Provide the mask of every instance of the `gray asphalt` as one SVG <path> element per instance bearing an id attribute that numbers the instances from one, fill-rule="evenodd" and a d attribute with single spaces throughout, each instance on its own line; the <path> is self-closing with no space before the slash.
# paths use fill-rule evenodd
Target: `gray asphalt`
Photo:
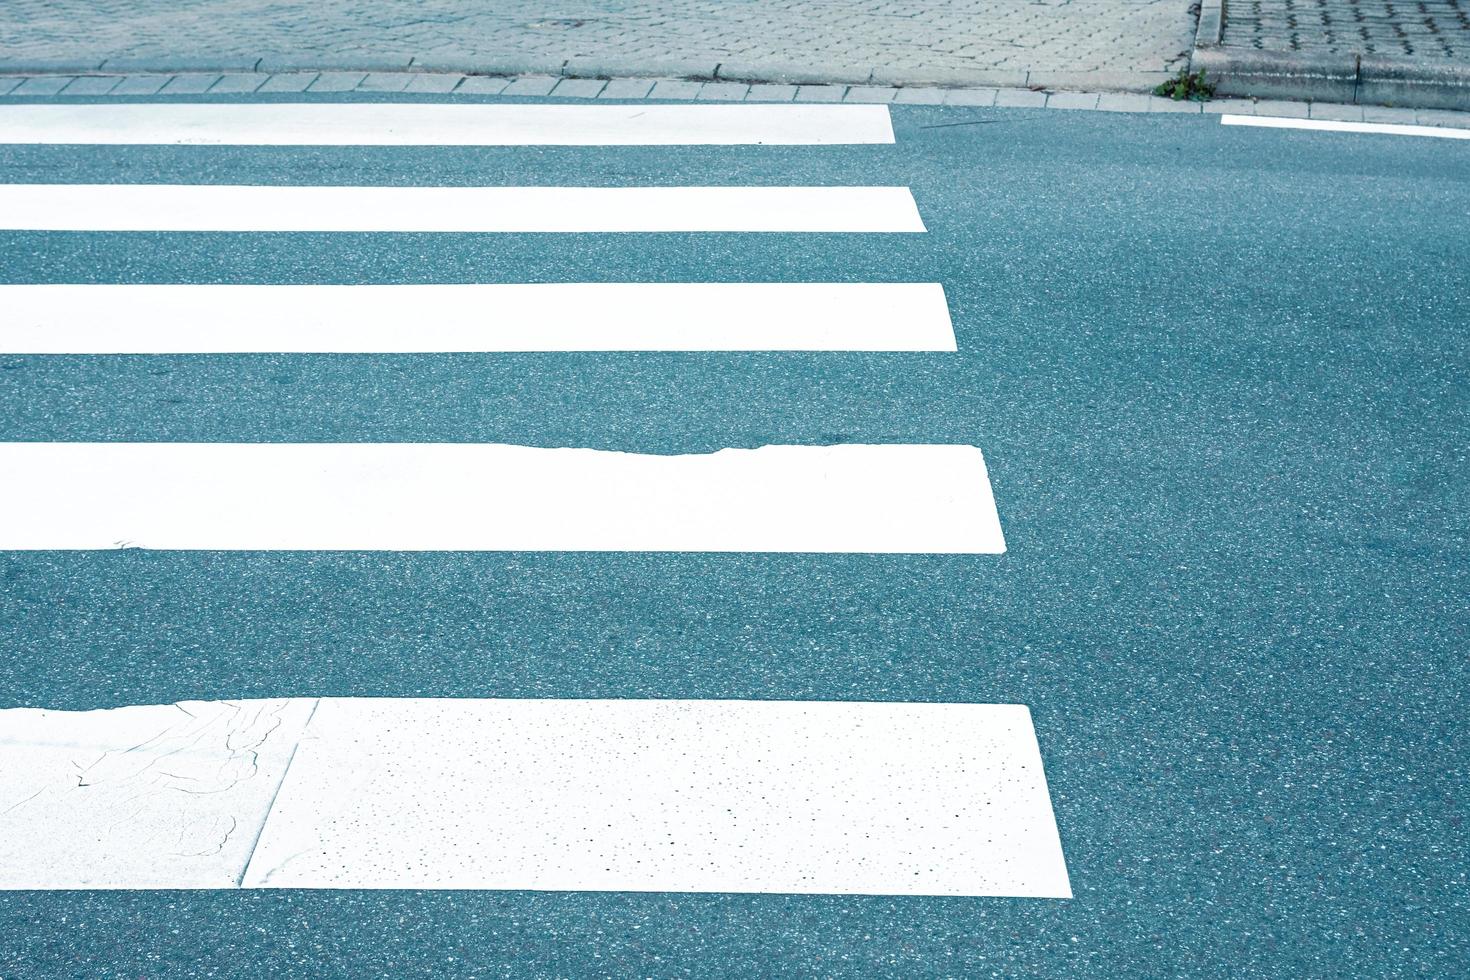
<path id="1" fill-rule="evenodd" d="M 1016 702 L 1032 707 L 1076 898 L 1071 901 L 483 892 L 0 893 L 0 976 L 629 975 L 1460 976 L 1470 948 L 1465 809 L 1470 401 L 1470 146 L 1455 141 L 1226 128 L 1213 118 L 895 106 L 896 147 L 516 149 L 0 148 L 0 181 L 442 184 L 909 184 L 931 231 L 926 235 L 352 235 L 0 233 L 0 280 L 11 282 L 428 282 L 602 280 L 942 281 L 955 317 L 959 354 L 625 354 L 0 357 L 0 438 L 6 440 L 489 441 L 679 453 L 772 443 L 965 442 L 984 448 L 1010 550 L 1005 556 L 106 553 L 0 554 L 0 703 L 64 708 L 283 695 L 807 698 Z"/>

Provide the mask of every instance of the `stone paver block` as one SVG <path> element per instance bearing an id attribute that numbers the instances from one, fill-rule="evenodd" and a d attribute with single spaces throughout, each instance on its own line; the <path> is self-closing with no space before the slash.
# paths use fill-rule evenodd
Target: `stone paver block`
<path id="1" fill-rule="evenodd" d="M 1047 108 L 1064 109 L 1094 109 L 1098 107 L 1099 96 L 1094 93 L 1057 92 L 1048 94 L 1046 102 Z"/>
<path id="2" fill-rule="evenodd" d="M 297 93 L 305 91 L 316 79 L 318 73 L 310 72 L 287 72 L 272 74 L 257 91 L 264 93 Z"/>
<path id="3" fill-rule="evenodd" d="M 957 106 L 993 106 L 999 90 L 992 88 L 951 89 L 946 95 L 945 104 Z"/>
<path id="4" fill-rule="evenodd" d="M 209 91 L 220 80 L 222 76 L 218 74 L 192 74 L 176 74 L 158 93 L 165 95 L 185 95 L 202 94 Z"/>
<path id="5" fill-rule="evenodd" d="M 801 102 L 841 102 L 846 92 L 848 86 L 836 85 L 815 85 L 798 85 L 795 100 Z"/>
<path id="6" fill-rule="evenodd" d="M 602 79 L 567 78 L 560 81 L 549 94 L 556 97 L 575 98 L 596 98 L 607 85 L 607 81 Z M 515 94 L 508 91 L 507 94 Z"/>
<path id="7" fill-rule="evenodd" d="M 1184 99 L 1177 100 L 1155 96 L 1149 96 L 1149 112 L 1157 113 L 1202 114 L 1204 103 L 1196 101 Z"/>
<path id="8" fill-rule="evenodd" d="M 307 91 L 314 92 L 347 92 L 355 90 L 367 77 L 367 73 L 355 72 L 333 72 L 323 72 L 312 82 Z"/>
<path id="9" fill-rule="evenodd" d="M 651 99 L 684 100 L 695 99 L 703 86 L 704 82 L 664 79 L 656 82 L 648 96 Z"/>
<path id="10" fill-rule="evenodd" d="M 625 99 L 634 100 L 646 98 L 653 87 L 653 81 L 648 79 L 614 79 L 609 82 L 598 97 L 602 99 Z"/>
<path id="11" fill-rule="evenodd" d="M 406 73 L 392 72 L 368 73 L 357 86 L 357 91 L 380 92 L 400 92 L 405 91 L 413 76 Z"/>
<path id="12" fill-rule="evenodd" d="M 9 76 L 7 77 L 0 77 L 0 95 L 5 95 L 10 93 L 24 83 L 25 77 Z"/>
<path id="13" fill-rule="evenodd" d="M 697 96 L 698 100 L 725 101 L 743 101 L 751 88 L 748 84 L 732 82 L 710 82 L 704 84 Z"/>
<path id="14" fill-rule="evenodd" d="M 1151 96 L 1137 93 L 1104 93 L 1099 96 L 1096 108 L 1105 111 L 1143 113 L 1149 111 Z"/>
<path id="15" fill-rule="evenodd" d="M 63 94 L 70 95 L 88 95 L 95 96 L 106 95 L 121 82 L 123 76 L 82 76 L 76 78 L 63 90 Z"/>
<path id="16" fill-rule="evenodd" d="M 1412 125 L 1417 123 L 1417 115 L 1414 109 L 1398 107 L 1363 106 L 1363 121 L 1377 123 Z"/>
<path id="17" fill-rule="evenodd" d="M 903 87 L 896 90 L 894 102 L 902 104 L 923 104 L 934 105 L 943 103 L 947 93 L 946 89 L 934 87 Z"/>
<path id="18" fill-rule="evenodd" d="M 1308 118 L 1308 103 L 1277 100 L 1258 100 L 1256 104 L 1256 115 L 1301 118 Z"/>
<path id="19" fill-rule="evenodd" d="M 453 92 L 466 79 L 465 75 L 454 73 L 426 73 L 413 73 L 404 91 L 409 93 L 428 94 L 443 94 Z"/>
<path id="20" fill-rule="evenodd" d="M 746 101 L 788 102 L 794 100 L 798 88 L 794 85 L 764 83 L 751 85 L 747 94 Z"/>
<path id="21" fill-rule="evenodd" d="M 125 75 L 117 86 L 108 93 L 112 97 L 139 96 L 155 94 L 172 79 L 173 75 L 162 74 Z"/>
<path id="22" fill-rule="evenodd" d="M 231 73 L 222 76 L 209 91 L 209 94 L 248 94 L 257 91 L 270 76 L 259 73 Z"/>
<path id="23" fill-rule="evenodd" d="M 1354 105 L 1347 105 L 1332 103 L 1312 103 L 1309 108 L 1310 118 L 1337 121 L 1361 122 L 1363 118 L 1363 107 Z"/>
<path id="24" fill-rule="evenodd" d="M 883 86 L 851 86 L 847 91 L 843 101 L 858 103 L 888 103 L 893 101 L 899 90 L 893 87 Z"/>
<path id="25" fill-rule="evenodd" d="M 57 94 L 74 81 L 74 76 L 37 76 L 26 79 L 12 94 L 20 96 L 48 96 Z"/>
<path id="26" fill-rule="evenodd" d="M 1416 112 L 1416 122 L 1420 125 L 1456 128 L 1470 128 L 1470 112 L 1464 112 L 1448 110 L 1422 109 Z"/>
<path id="27" fill-rule="evenodd" d="M 1255 115 L 1256 104 L 1253 100 L 1245 99 L 1215 99 L 1202 104 L 1202 112 L 1208 114 Z"/>
<path id="28" fill-rule="evenodd" d="M 560 82 L 560 78 L 549 76 L 523 76 L 512 80 L 499 94 L 510 96 L 548 96 Z"/>
<path id="29" fill-rule="evenodd" d="M 1044 92 L 1033 91 L 1026 89 L 999 89 L 994 104 L 999 107 L 1045 107 L 1048 95 Z"/>
<path id="30" fill-rule="evenodd" d="M 494 95 L 499 94 L 506 90 L 512 82 L 510 78 L 494 76 L 476 76 L 472 75 L 465 78 L 453 92 L 457 95 Z"/>

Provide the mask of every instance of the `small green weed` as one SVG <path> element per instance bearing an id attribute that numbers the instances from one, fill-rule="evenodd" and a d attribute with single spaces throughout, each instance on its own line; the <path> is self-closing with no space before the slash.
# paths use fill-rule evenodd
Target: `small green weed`
<path id="1" fill-rule="evenodd" d="M 1214 95 L 1215 85 L 1206 81 L 1206 73 L 1203 69 L 1191 75 L 1186 68 L 1180 70 L 1177 76 L 1157 86 L 1153 91 L 1156 96 L 1170 98 L 1176 101 L 1186 100 L 1203 102 L 1209 100 Z"/>

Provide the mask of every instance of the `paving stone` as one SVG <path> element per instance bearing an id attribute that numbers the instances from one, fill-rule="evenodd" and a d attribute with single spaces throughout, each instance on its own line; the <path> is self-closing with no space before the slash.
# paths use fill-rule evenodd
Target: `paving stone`
<path id="1" fill-rule="evenodd" d="M 10 93 L 24 83 L 25 78 L 17 76 L 0 76 L 0 95 L 5 95 Z"/>
<path id="2" fill-rule="evenodd" d="M 1421 125 L 1457 128 L 1470 128 L 1470 113 L 1446 110 L 1418 110 L 1415 115 L 1417 124 Z"/>
<path id="3" fill-rule="evenodd" d="M 1326 120 L 1360 122 L 1363 118 L 1363 107 L 1355 105 L 1347 105 L 1332 103 L 1312 103 L 1309 107 L 1310 118 Z"/>
<path id="4" fill-rule="evenodd" d="M 81 76 L 76 78 L 63 90 L 63 94 L 70 95 L 91 95 L 98 96 L 107 94 L 121 82 L 122 76 Z"/>
<path id="5" fill-rule="evenodd" d="M 947 94 L 947 89 L 932 87 L 902 87 L 897 90 L 894 101 L 901 104 L 925 104 L 934 105 L 943 103 Z"/>
<path id="6" fill-rule="evenodd" d="M 48 96 L 58 94 L 74 80 L 76 76 L 55 76 L 50 75 L 27 78 L 12 94 L 20 96 Z"/>
<path id="7" fill-rule="evenodd" d="M 648 79 L 614 79 L 609 82 L 598 97 L 604 99 L 627 99 L 632 100 L 646 98 L 653 87 L 653 81 Z"/>
<path id="8" fill-rule="evenodd" d="M 570 98 L 596 98 L 607 85 L 607 81 L 602 79 L 563 79 L 550 91 L 551 96 Z"/>
<path id="9" fill-rule="evenodd" d="M 1303 118 L 1308 118 L 1308 104 L 1304 102 L 1295 102 L 1279 100 L 1257 100 L 1255 115 L 1268 116 Z"/>
<path id="10" fill-rule="evenodd" d="M 1027 89 L 999 89 L 997 93 L 994 105 L 1001 107 L 1044 107 L 1047 100 L 1047 94 L 1043 92 L 1032 91 Z"/>
<path id="11" fill-rule="evenodd" d="M 402 92 L 406 89 L 413 76 L 400 72 L 369 73 L 357 86 L 357 91 L 388 92 Z"/>
<path id="12" fill-rule="evenodd" d="M 698 100 L 725 101 L 743 101 L 751 88 L 748 84 L 731 82 L 710 82 L 703 85 L 697 96 Z"/>
<path id="13" fill-rule="evenodd" d="M 230 73 L 222 76 L 209 91 L 209 94 L 245 94 L 252 93 L 259 89 L 270 76 L 262 73 Z"/>
<path id="14" fill-rule="evenodd" d="M 410 79 L 404 91 L 410 93 L 431 94 L 443 94 L 453 92 L 466 79 L 465 75 L 454 73 L 423 72 L 425 73 L 410 73 Z"/>
<path id="15" fill-rule="evenodd" d="M 175 75 L 158 93 L 165 95 L 185 95 L 202 94 L 209 91 L 223 76 L 216 74 L 198 74 L 192 73 Z"/>
<path id="16" fill-rule="evenodd" d="M 1047 108 L 1064 109 L 1096 109 L 1098 104 L 1099 95 L 1095 93 L 1055 92 L 1048 95 L 1046 102 Z"/>
<path id="17" fill-rule="evenodd" d="M 968 106 L 993 106 L 999 90 L 992 88 L 951 89 L 945 96 L 945 105 Z"/>
<path id="18" fill-rule="evenodd" d="M 815 85 L 798 85 L 795 99 L 799 102 L 841 102 L 848 86 L 836 85 Z"/>
<path id="19" fill-rule="evenodd" d="M 853 86 L 848 89 L 843 101 L 855 103 L 891 103 L 899 89 L 887 86 Z"/>
<path id="20" fill-rule="evenodd" d="M 453 93 L 457 95 L 494 95 L 499 94 L 506 90 L 512 82 L 510 78 L 494 76 L 472 76 L 465 77 Z"/>
<path id="21" fill-rule="evenodd" d="M 1104 111 L 1144 113 L 1149 111 L 1151 96 L 1139 93 L 1104 93 L 1099 96 L 1097 108 Z"/>
<path id="22" fill-rule="evenodd" d="M 1157 113 L 1202 114 L 1204 103 L 1185 99 L 1176 100 L 1150 95 L 1149 100 L 1149 112 Z"/>
<path id="23" fill-rule="evenodd" d="M 752 84 L 746 96 L 746 101 L 788 102 L 794 100 L 797 89 L 796 85 L 774 84 Z"/>
<path id="24" fill-rule="evenodd" d="M 296 93 L 305 91 L 316 79 L 318 73 L 310 72 L 285 72 L 272 74 L 257 91 L 263 93 Z"/>
<path id="25" fill-rule="evenodd" d="M 703 86 L 703 82 L 663 79 L 656 82 L 648 96 L 651 99 L 661 99 L 678 100 L 695 99 Z"/>
<path id="26" fill-rule="evenodd" d="M 1412 109 L 1397 107 L 1363 106 L 1363 118 L 1365 122 L 1410 125 L 1417 125 L 1417 113 Z"/>
<path id="27" fill-rule="evenodd" d="M 1202 112 L 1208 114 L 1222 114 L 1255 115 L 1256 104 L 1253 100 L 1245 99 L 1214 99 L 1201 104 Z"/>
<path id="28" fill-rule="evenodd" d="M 560 83 L 561 79 L 549 76 L 521 76 L 510 81 L 500 94 L 511 96 L 545 96 L 550 94 L 556 86 Z"/>
<path id="29" fill-rule="evenodd" d="M 312 92 L 347 92 L 355 90 L 367 77 L 366 73 L 356 72 L 321 72 L 306 90 Z"/>

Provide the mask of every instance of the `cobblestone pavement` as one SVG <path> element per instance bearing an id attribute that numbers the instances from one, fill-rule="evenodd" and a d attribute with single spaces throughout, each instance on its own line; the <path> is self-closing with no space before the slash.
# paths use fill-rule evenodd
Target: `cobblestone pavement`
<path id="1" fill-rule="evenodd" d="M 312 4 L 264 0 L 94 0 L 7 0 L 0 24 L 0 70 L 274 70 L 296 68 L 372 70 L 408 67 L 496 73 L 538 72 L 582 76 L 664 75 L 755 80 L 970 84 L 1026 84 L 1026 72 L 1160 73 L 1186 64 L 1195 28 L 1189 0 L 942 0 L 910 5 L 883 0 L 575 0 L 553 5 L 537 0 L 512 0 L 476 5 L 457 0 L 322 0 Z"/>
<path id="2" fill-rule="evenodd" d="M 1267 51 L 1369 55 L 1392 58 L 1449 60 L 1470 63 L 1470 0 L 1249 0 L 1226 0 L 1222 47 Z"/>

